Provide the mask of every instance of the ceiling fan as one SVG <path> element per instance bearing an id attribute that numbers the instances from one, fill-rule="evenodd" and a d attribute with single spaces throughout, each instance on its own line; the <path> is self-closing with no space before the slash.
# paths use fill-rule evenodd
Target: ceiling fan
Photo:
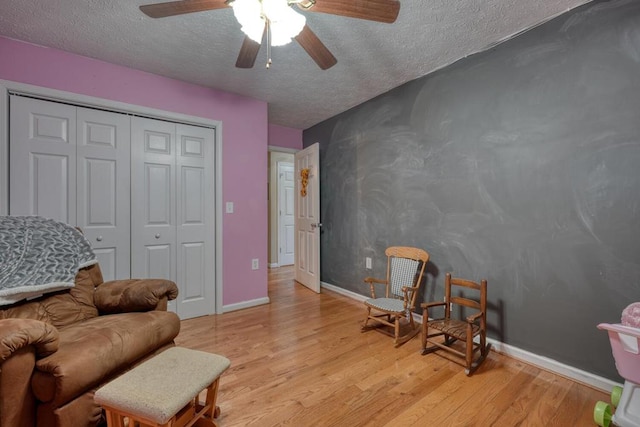
<path id="1" fill-rule="evenodd" d="M 266 34 L 268 47 L 286 44 L 294 38 L 323 71 L 336 64 L 337 60 L 311 29 L 306 24 L 304 16 L 294 10 L 293 6 L 302 11 L 317 12 L 392 24 L 397 18 L 400 7 L 399 0 L 180 0 L 140 6 L 140 10 L 148 16 L 154 18 L 158 18 L 233 7 L 235 15 L 242 27 L 242 31 L 246 34 L 236 62 L 237 68 L 252 68 Z M 268 59 L 267 68 L 271 65 Z"/>

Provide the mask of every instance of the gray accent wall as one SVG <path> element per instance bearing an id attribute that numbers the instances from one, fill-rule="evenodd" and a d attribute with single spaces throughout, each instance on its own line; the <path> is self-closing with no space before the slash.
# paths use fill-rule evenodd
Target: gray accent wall
<path id="1" fill-rule="evenodd" d="M 362 280 L 366 276 L 384 277 L 386 267 L 385 248 L 394 245 L 418 246 L 431 254 L 423 300 L 442 299 L 445 272 L 473 280 L 488 279 L 490 336 L 505 343 L 620 382 L 606 333 L 595 328 L 599 322 L 619 322 L 622 309 L 640 298 L 640 1 L 624 0 L 592 3 L 572 11 L 493 48 L 461 60 L 430 75 L 417 79 L 304 131 L 304 146 L 320 142 L 322 250 L 321 280 L 366 296 L 368 290 Z M 365 257 L 373 258 L 373 270 L 365 270 Z M 419 348 L 418 339 L 406 344 Z"/>

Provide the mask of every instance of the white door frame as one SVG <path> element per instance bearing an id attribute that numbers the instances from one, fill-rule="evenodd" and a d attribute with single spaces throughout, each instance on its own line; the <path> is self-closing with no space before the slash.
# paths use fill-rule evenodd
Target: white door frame
<path id="1" fill-rule="evenodd" d="M 269 158 L 268 187 L 269 198 L 268 245 L 268 250 L 269 268 L 275 268 L 280 267 L 278 249 L 279 242 L 278 229 L 278 219 L 277 210 L 279 209 L 277 163 L 283 161 L 293 163 L 295 162 L 295 153 L 300 150 L 291 148 L 279 147 L 268 145 Z"/>
<path id="2" fill-rule="evenodd" d="M 222 122 L 206 118 L 188 115 L 125 103 L 106 99 L 4 80 L 0 80 L 0 215 L 7 215 L 8 211 L 9 163 L 8 157 L 9 137 L 9 93 L 14 92 L 39 98 L 70 103 L 80 106 L 104 109 L 126 113 L 130 113 L 147 117 L 212 128 L 216 129 L 215 154 L 215 214 L 216 218 L 215 231 L 215 313 L 223 313 L 222 297 L 223 281 L 222 246 L 222 167 L 223 163 L 222 156 Z"/>

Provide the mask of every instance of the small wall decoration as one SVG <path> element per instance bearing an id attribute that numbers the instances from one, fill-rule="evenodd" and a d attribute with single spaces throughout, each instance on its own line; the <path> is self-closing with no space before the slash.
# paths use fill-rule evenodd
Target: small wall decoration
<path id="1" fill-rule="evenodd" d="M 300 172 L 301 180 L 301 186 L 300 193 L 301 197 L 306 197 L 307 193 L 308 177 L 309 179 L 310 170 L 307 168 L 303 169 L 302 168 Z"/>

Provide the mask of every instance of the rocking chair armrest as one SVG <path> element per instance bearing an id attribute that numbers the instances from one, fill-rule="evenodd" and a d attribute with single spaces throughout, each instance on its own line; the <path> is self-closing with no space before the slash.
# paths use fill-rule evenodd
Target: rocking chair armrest
<path id="1" fill-rule="evenodd" d="M 405 294 L 409 291 L 414 291 L 418 290 L 419 286 L 413 286 L 415 287 L 407 286 L 403 286 L 402 289 L 403 293 L 405 293 Z"/>
<path id="2" fill-rule="evenodd" d="M 404 308 L 406 311 L 410 298 L 410 293 L 412 293 L 418 290 L 419 286 L 413 286 L 415 287 L 407 286 L 402 286 L 402 291 L 404 295 Z"/>
<path id="3" fill-rule="evenodd" d="M 423 310 L 423 322 L 428 322 L 429 318 L 429 308 L 437 307 L 441 306 L 445 306 L 447 304 L 444 302 L 430 302 L 426 303 L 421 303 L 421 307 Z"/>
<path id="4" fill-rule="evenodd" d="M 471 324 L 472 323 L 473 323 L 477 320 L 482 317 L 483 313 L 482 312 L 478 312 L 477 314 L 471 315 L 466 318 L 466 321 Z"/>
<path id="5" fill-rule="evenodd" d="M 430 302 L 428 303 L 422 303 L 421 306 L 423 309 L 432 308 L 430 307 L 445 306 L 446 304 L 446 302 Z"/>
<path id="6" fill-rule="evenodd" d="M 371 277 L 366 277 L 364 280 L 365 283 L 374 283 L 387 284 L 387 280 L 384 280 Z"/>
<path id="7" fill-rule="evenodd" d="M 388 282 L 385 280 L 378 279 L 371 277 L 366 277 L 364 280 L 365 283 L 369 283 L 371 295 L 375 300 L 376 296 L 374 283 L 385 284 L 383 285 L 388 285 Z"/>

